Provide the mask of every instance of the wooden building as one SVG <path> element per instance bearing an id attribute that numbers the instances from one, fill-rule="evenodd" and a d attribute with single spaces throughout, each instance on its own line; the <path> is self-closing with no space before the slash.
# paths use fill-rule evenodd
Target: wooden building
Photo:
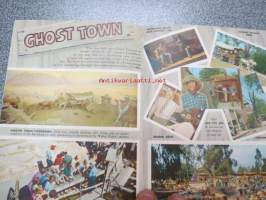
<path id="1" fill-rule="evenodd" d="M 241 102 L 242 100 L 242 95 L 240 82 L 238 78 L 233 76 L 229 76 L 225 74 L 218 74 L 220 75 L 215 75 L 211 77 L 211 81 L 214 85 L 216 95 L 218 98 L 220 102 Z"/>

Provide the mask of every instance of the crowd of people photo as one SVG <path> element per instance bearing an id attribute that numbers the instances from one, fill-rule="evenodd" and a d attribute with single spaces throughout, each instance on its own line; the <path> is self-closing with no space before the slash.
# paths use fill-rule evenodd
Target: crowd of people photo
<path id="1" fill-rule="evenodd" d="M 32 177 L 29 183 L 20 188 L 18 194 L 18 200 L 25 200 L 66 199 L 65 197 L 73 196 L 73 199 L 77 199 L 75 194 L 88 194 L 98 187 L 105 187 L 105 193 L 107 192 L 114 191 L 114 187 L 106 188 L 105 183 L 109 175 L 115 172 L 119 173 L 120 168 L 136 168 L 136 150 L 134 145 L 129 143 L 85 142 L 76 142 L 80 147 L 85 149 L 88 155 L 84 156 L 76 155 L 71 152 L 57 150 L 57 146 L 55 144 L 51 144 L 49 148 L 45 153 L 46 161 L 42 160 L 38 161 L 38 170 Z M 10 200 L 12 199 L 10 194 L 9 193 Z M 11 190 L 15 191 L 12 187 Z"/>

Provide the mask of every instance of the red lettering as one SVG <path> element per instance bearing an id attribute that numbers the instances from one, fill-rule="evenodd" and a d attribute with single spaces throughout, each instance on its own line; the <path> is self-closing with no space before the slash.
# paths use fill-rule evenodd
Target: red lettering
<path id="1" fill-rule="evenodd" d="M 109 36 L 111 31 L 111 25 L 113 24 L 109 23 L 106 23 L 108 24 L 97 24 L 97 27 L 99 34 L 100 37 L 107 36 Z"/>
<path id="2" fill-rule="evenodd" d="M 38 32 L 40 33 L 36 33 L 34 34 L 35 38 L 35 46 L 40 46 L 44 45 L 44 32 Z"/>
<path id="3" fill-rule="evenodd" d="M 77 28 L 78 32 L 79 30 L 80 35 L 80 39 L 84 40 L 86 37 L 86 26 L 80 26 L 78 27 Z"/>
<path id="4" fill-rule="evenodd" d="M 123 31 L 122 30 L 122 23 L 120 22 L 116 22 L 118 23 L 112 23 L 112 35 L 122 35 Z"/>
<path id="5" fill-rule="evenodd" d="M 31 48 L 35 46 L 35 43 L 34 34 L 29 34 L 25 36 L 24 41 L 24 45 L 29 48 Z"/>
<path id="6" fill-rule="evenodd" d="M 62 28 L 60 28 L 56 30 L 56 34 L 57 36 L 56 41 L 59 42 L 63 42 L 65 39 L 66 38 L 64 33 L 64 29 Z"/>
<path id="7" fill-rule="evenodd" d="M 97 29 L 96 26 L 92 25 L 91 25 L 89 26 L 88 27 L 86 33 L 87 33 L 87 37 L 90 38 L 95 38 L 96 37 L 98 32 L 97 33 Z"/>
<path id="8" fill-rule="evenodd" d="M 53 44 L 54 43 L 56 38 L 55 37 L 55 33 L 53 31 L 49 31 L 45 33 L 45 37 L 44 37 L 46 44 Z"/>
<path id="9" fill-rule="evenodd" d="M 73 26 L 71 27 L 67 27 L 63 29 L 66 31 L 66 36 L 67 40 L 72 40 L 72 32 L 74 31 L 74 27 Z"/>

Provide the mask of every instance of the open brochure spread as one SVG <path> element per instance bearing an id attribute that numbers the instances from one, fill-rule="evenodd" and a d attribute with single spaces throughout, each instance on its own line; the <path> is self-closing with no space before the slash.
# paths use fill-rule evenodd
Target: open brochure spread
<path id="1" fill-rule="evenodd" d="M 137 193 L 145 188 L 153 189 L 159 200 L 167 199 L 170 194 L 177 193 L 187 199 L 266 199 L 266 31 L 221 27 L 182 25 L 143 27 L 134 24 L 119 22 L 75 21 L 47 21 L 21 20 L 14 23 L 10 52 L 1 110 L 0 129 L 0 199 L 16 200 L 69 199 L 135 200 Z"/>

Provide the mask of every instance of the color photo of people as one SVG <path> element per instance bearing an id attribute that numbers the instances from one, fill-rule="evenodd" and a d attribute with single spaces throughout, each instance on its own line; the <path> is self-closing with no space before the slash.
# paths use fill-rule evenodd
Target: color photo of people
<path id="1" fill-rule="evenodd" d="M 197 112 L 183 110 L 181 102 L 181 94 L 179 90 L 172 86 L 166 83 L 167 84 L 163 84 L 155 98 L 149 108 L 147 113 L 146 118 L 150 121 L 161 127 L 179 135 L 180 136 L 186 139 L 192 139 L 199 124 L 201 118 L 204 112 Z"/>
<path id="2" fill-rule="evenodd" d="M 0 198 L 10 200 L 16 199 L 21 200 L 42 200 L 59 199 L 63 200 L 88 199 L 104 199 L 109 200 L 113 199 L 122 200 L 126 199 L 131 200 L 135 200 L 136 196 L 137 180 L 137 143 L 132 142 L 130 143 L 125 142 L 77 141 L 79 142 L 65 141 L 33 140 L 2 140 L 0 149 L 2 153 L 0 156 L 1 169 L 0 176 Z"/>
<path id="3" fill-rule="evenodd" d="M 228 33 L 217 31 L 214 45 L 213 52 L 210 64 L 210 66 L 215 67 L 229 67 L 236 66 L 243 70 L 250 72 L 257 72 L 261 74 L 266 75 L 265 61 L 266 61 L 266 52 L 265 48 L 260 47 L 236 36 L 234 36 Z"/>
<path id="4" fill-rule="evenodd" d="M 181 68 L 182 86 L 182 98 L 183 108 L 186 110 L 203 110 L 209 108 L 223 108 L 242 109 L 242 97 L 241 86 L 239 76 L 239 70 L 236 68 L 206 68 L 186 67 Z"/>
<path id="5" fill-rule="evenodd" d="M 240 200 L 252 199 L 261 200 L 266 199 L 266 145 L 241 144 L 235 145 L 212 145 L 172 144 L 167 144 L 163 143 L 155 143 L 151 144 L 151 178 L 150 182 L 152 190 L 157 194 L 158 200 L 164 200 L 173 193 L 177 193 L 185 199 L 190 200 L 200 199 L 219 200 L 217 199 Z"/>
<path id="6" fill-rule="evenodd" d="M 180 66 L 182 66 L 207 59 L 206 53 L 195 28 L 175 33 L 171 33 L 171 35 L 167 35 L 151 41 L 145 44 L 144 47 L 145 53 L 147 57 L 152 73 L 156 75 L 169 70 L 174 69 Z"/>

